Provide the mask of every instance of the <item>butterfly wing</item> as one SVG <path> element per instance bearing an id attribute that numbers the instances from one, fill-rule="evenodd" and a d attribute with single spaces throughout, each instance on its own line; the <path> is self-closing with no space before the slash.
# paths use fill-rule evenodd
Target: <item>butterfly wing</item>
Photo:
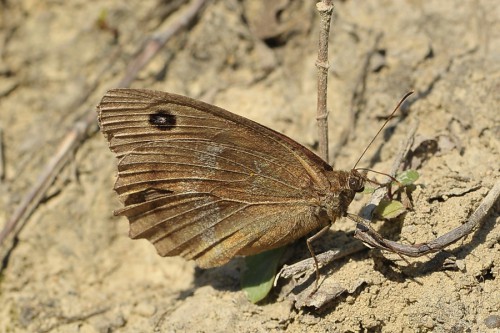
<path id="1" fill-rule="evenodd" d="M 180 255 L 189 259 L 195 259 L 200 267 L 211 267 L 224 264 L 237 254 L 252 254 L 286 244 L 322 226 L 318 218 L 319 196 L 331 188 L 324 172 L 332 168 L 306 148 L 287 137 L 266 127 L 217 107 L 179 95 L 148 90 L 128 89 L 114 89 L 107 92 L 98 107 L 100 127 L 118 158 L 118 177 L 114 187 L 125 207 L 114 213 L 129 218 L 131 238 L 148 238 L 162 256 Z"/>

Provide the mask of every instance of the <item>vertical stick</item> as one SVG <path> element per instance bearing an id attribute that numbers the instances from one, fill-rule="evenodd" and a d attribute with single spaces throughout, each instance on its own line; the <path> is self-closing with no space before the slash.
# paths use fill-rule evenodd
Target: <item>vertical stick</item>
<path id="1" fill-rule="evenodd" d="M 5 174 L 5 170 L 4 166 L 5 166 L 4 162 L 3 143 L 3 132 L 1 127 L 0 130 L 0 182 L 4 180 Z"/>
<path id="2" fill-rule="evenodd" d="M 318 49 L 318 57 L 316 63 L 318 70 L 318 84 L 317 107 L 318 138 L 319 140 L 319 153 L 321 158 L 328 162 L 328 128 L 327 91 L 327 82 L 329 65 L 328 60 L 328 45 L 330 24 L 334 6 L 333 5 L 333 0 L 324 0 L 316 4 L 320 17 L 320 29 Z"/>

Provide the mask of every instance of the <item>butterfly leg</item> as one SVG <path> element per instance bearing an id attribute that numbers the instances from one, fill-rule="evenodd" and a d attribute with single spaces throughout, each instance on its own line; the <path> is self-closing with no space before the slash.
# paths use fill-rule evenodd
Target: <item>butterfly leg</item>
<path id="1" fill-rule="evenodd" d="M 320 277 L 319 266 L 319 264 L 315 254 L 313 250 L 312 243 L 313 242 L 322 236 L 330 229 L 331 225 L 328 225 L 324 227 L 318 232 L 306 240 L 307 246 L 311 255 L 314 260 L 316 274 L 315 287 L 313 291 L 313 293 L 317 291 L 319 285 L 318 285 Z"/>

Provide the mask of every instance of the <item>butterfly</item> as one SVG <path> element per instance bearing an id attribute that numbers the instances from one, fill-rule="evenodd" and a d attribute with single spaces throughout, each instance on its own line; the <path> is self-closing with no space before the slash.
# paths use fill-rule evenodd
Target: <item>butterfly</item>
<path id="1" fill-rule="evenodd" d="M 309 250 L 315 259 L 310 242 L 328 229 L 335 220 L 347 215 L 347 209 L 356 194 L 364 190 L 365 177 L 355 169 L 345 171 L 336 170 L 307 148 L 286 136 L 255 122 L 210 104 L 176 94 L 142 89 L 112 89 L 105 94 L 97 108 L 99 125 L 118 161 L 118 175 L 114 188 L 124 206 L 114 214 L 127 217 L 130 224 L 130 238 L 148 238 L 161 256 L 179 256 L 195 260 L 200 267 L 207 268 L 223 265 L 237 255 L 252 255 L 288 244 L 315 231 L 320 232 L 308 239 Z"/>

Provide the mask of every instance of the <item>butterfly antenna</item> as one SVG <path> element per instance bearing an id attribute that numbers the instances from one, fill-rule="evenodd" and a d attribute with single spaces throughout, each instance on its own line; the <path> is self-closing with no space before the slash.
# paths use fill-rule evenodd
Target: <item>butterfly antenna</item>
<path id="1" fill-rule="evenodd" d="M 389 116 L 384 123 L 370 142 L 366 147 L 359 158 L 356 162 L 353 168 L 354 170 L 358 164 L 367 151 L 378 136 L 387 124 L 394 116 L 395 113 L 407 98 L 412 94 L 413 94 L 413 91 L 409 91 L 411 92 L 406 93 L 403 98 L 402 98 Z"/>
<path id="2" fill-rule="evenodd" d="M 366 168 L 359 168 L 355 170 L 359 170 L 372 172 L 378 174 L 387 176 L 392 181 L 397 183 L 400 184 L 400 182 L 394 177 L 386 173 L 381 172 Z M 366 179 L 366 180 L 373 183 L 381 186 L 382 184 L 375 181 L 371 180 L 367 178 Z"/>

